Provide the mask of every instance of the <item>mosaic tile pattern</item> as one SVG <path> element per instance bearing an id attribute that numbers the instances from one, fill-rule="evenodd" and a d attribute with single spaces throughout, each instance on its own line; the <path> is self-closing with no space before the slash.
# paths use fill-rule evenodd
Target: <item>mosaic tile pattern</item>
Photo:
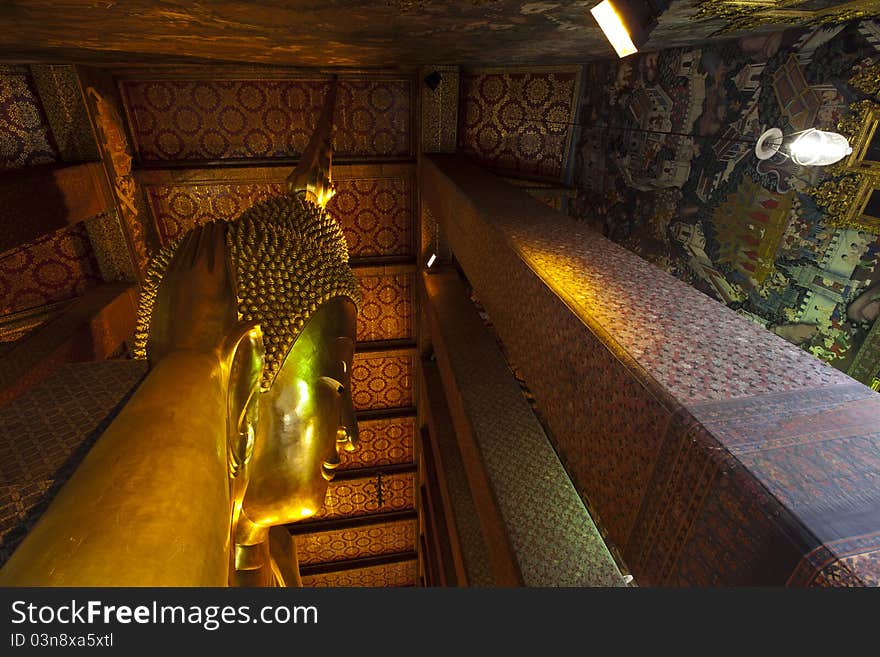
<path id="1" fill-rule="evenodd" d="M 576 107 L 575 100 L 579 75 L 572 67 L 551 72 L 539 70 L 526 72 L 470 71 L 461 73 L 461 100 L 458 135 L 459 150 L 469 155 L 479 164 L 495 171 L 560 180 L 563 174 Z"/>
<path id="2" fill-rule="evenodd" d="M 107 419 L 120 401 L 138 384 L 145 374 L 146 364 L 138 361 L 101 361 L 101 362 L 64 365 L 43 381 L 0 409 L 0 496 L 0 563 L 5 562 L 58 490 L 72 473 L 107 423 Z"/>
<path id="3" fill-rule="evenodd" d="M 6 314 L 71 298 L 81 295 L 85 289 L 101 282 L 98 265 L 91 248 L 86 229 L 82 223 L 57 231 L 19 248 L 7 252 L 0 256 L 0 315 Z"/>
<path id="4" fill-rule="evenodd" d="M 345 236 L 351 257 L 390 255 L 406 255 L 412 252 L 412 191 L 409 177 L 400 178 L 346 179 L 336 181 L 337 195 L 328 203 L 327 210 L 339 222 Z M 257 182 L 228 183 L 218 182 L 181 185 L 146 185 L 146 194 L 163 243 L 166 244 L 180 237 L 193 226 L 217 219 L 231 221 L 256 203 L 284 192 L 283 183 Z"/>
<path id="5" fill-rule="evenodd" d="M 452 153 L 456 151 L 459 102 L 459 68 L 455 66 L 438 66 L 436 67 L 422 67 L 419 77 L 423 79 L 436 72 L 440 75 L 440 81 L 434 90 L 426 85 L 419 85 L 421 113 L 421 151 L 428 153 Z"/>
<path id="6" fill-rule="evenodd" d="M 338 471 L 414 462 L 413 444 L 415 427 L 415 418 L 394 418 L 392 419 L 368 420 L 358 422 L 359 437 L 357 449 L 353 452 L 343 452 L 340 456 L 341 463 Z"/>
<path id="7" fill-rule="evenodd" d="M 426 199 L 445 226 L 458 258 L 535 397 L 565 463 L 614 549 L 619 549 L 638 583 L 680 585 L 783 583 L 801 559 L 822 540 L 844 539 L 876 528 L 880 496 L 877 410 L 871 392 L 837 371 L 742 318 L 582 226 L 570 222 L 457 162 L 444 170 L 471 199 L 480 199 L 485 216 L 469 202 L 451 202 L 441 176 L 428 175 Z M 871 545 L 857 554 L 841 553 L 851 566 L 870 563 Z M 560 362 L 574 369 L 571 376 L 560 376 Z M 856 575 L 860 582 L 871 581 L 871 572 Z M 464 227 L 456 225 L 462 216 L 471 218 Z M 511 303 L 510 290 L 517 290 L 516 303 Z M 825 536 L 818 527 L 834 528 Z"/>
<path id="8" fill-rule="evenodd" d="M 167 244 L 183 236 L 190 228 L 215 220 L 229 221 L 237 218 L 246 210 L 255 204 L 284 192 L 283 184 L 255 183 L 241 184 L 198 184 L 182 186 L 172 185 L 152 185 L 146 187 L 146 194 L 158 227 L 162 243 Z"/>
<path id="9" fill-rule="evenodd" d="M 26 66 L 0 66 L 0 171 L 38 165 L 54 163 L 58 160 L 58 152 L 53 144 L 45 114 L 34 85 L 33 78 Z"/>
<path id="10" fill-rule="evenodd" d="M 615 586 L 621 583 L 620 574 L 599 534 L 540 424 L 523 396 L 493 337 L 485 328 L 454 274 L 438 274 L 426 279 L 428 297 L 437 316 L 440 335 L 434 337 L 435 342 L 442 340 L 443 359 L 447 358 L 484 464 L 485 470 L 524 583 L 528 586 Z"/>
<path id="11" fill-rule="evenodd" d="M 336 480 L 330 482 L 325 500 L 324 507 L 313 517 L 314 521 L 344 517 L 357 517 L 372 514 L 411 510 L 415 508 L 415 472 L 384 475 L 381 480 L 382 488 L 382 502 L 380 506 L 376 477 Z"/>
<path id="12" fill-rule="evenodd" d="M 306 576 L 302 578 L 304 587 L 384 587 L 413 586 L 417 584 L 418 576 L 418 565 L 416 560 L 394 564 L 378 566 Z"/>
<path id="13" fill-rule="evenodd" d="M 412 318 L 415 293 L 412 274 L 400 274 L 381 276 L 363 275 L 362 271 L 355 270 L 362 298 L 362 303 L 357 320 L 357 342 L 363 342 L 413 338 Z"/>
<path id="14" fill-rule="evenodd" d="M 414 363 L 412 355 L 377 355 L 366 352 L 355 354 L 351 375 L 352 393 L 355 409 L 362 410 L 405 407 L 413 405 L 412 379 Z"/>
<path id="15" fill-rule="evenodd" d="M 310 534 L 298 534 L 293 537 L 296 544 L 297 556 L 300 566 L 318 563 L 328 563 L 344 560 L 416 551 L 417 529 L 417 521 L 413 519 Z"/>
<path id="16" fill-rule="evenodd" d="M 340 224 L 347 240 L 350 256 L 357 257 L 387 255 L 407 255 L 412 253 L 414 210 L 412 182 L 408 175 L 398 177 L 351 179 L 341 179 L 334 182 L 337 192 L 328 204 L 327 210 Z"/>
<path id="17" fill-rule="evenodd" d="M 295 158 L 302 154 L 321 111 L 329 83 L 319 80 L 264 80 L 211 81 L 185 80 L 124 80 L 120 84 L 140 160 L 146 162 L 162 162 L 188 160 L 230 160 L 252 158 Z M 408 80 L 363 80 L 341 79 L 337 90 L 333 154 L 337 158 L 406 157 L 411 153 L 412 83 Z"/>

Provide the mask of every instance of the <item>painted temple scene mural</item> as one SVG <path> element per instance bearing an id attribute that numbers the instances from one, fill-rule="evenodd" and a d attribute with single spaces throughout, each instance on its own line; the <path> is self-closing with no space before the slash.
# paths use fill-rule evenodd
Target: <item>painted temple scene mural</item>
<path id="1" fill-rule="evenodd" d="M 880 585 L 880 8 L 873 0 L 596 0 L 572 2 L 388 0 L 336 3 L 150 0 L 105 4 L 16 0 L 0 8 L 0 586 L 371 587 L 840 587 Z"/>
<path id="2" fill-rule="evenodd" d="M 870 384 L 877 374 L 877 332 L 871 330 L 880 311 L 879 222 L 875 199 L 876 149 L 877 72 L 880 59 L 880 25 L 873 20 L 858 23 L 744 37 L 700 48 L 662 50 L 617 62 L 587 65 L 589 94 L 580 121 L 584 131 L 577 150 L 577 202 L 572 214 L 596 225 L 605 235 L 743 315 L 835 367 Z M 811 128 L 835 131 L 840 125 L 854 143 L 855 152 L 846 162 L 830 167 L 807 167 L 781 157 L 758 161 L 753 146 L 767 126 L 792 134 Z"/>

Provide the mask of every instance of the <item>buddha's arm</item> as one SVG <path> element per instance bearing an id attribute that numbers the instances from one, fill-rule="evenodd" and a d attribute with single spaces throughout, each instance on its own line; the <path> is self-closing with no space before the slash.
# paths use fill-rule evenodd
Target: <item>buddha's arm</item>
<path id="1" fill-rule="evenodd" d="M 94 585 L 133 586 L 227 586 L 228 577 L 229 521 L 230 514 L 225 433 L 226 404 L 225 385 L 219 359 L 215 354 L 176 350 L 160 360 L 0 572 L 0 585 L 71 586 Z"/>

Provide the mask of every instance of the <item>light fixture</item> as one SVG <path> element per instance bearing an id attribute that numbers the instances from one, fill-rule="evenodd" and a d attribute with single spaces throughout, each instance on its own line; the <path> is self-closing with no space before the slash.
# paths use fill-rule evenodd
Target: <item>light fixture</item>
<path id="1" fill-rule="evenodd" d="M 591 12 L 605 35 L 620 58 L 639 52 L 638 51 L 623 20 L 611 0 L 605 0 L 592 8 Z"/>
<path id="2" fill-rule="evenodd" d="M 427 268 L 431 268 L 437 258 L 437 254 L 436 253 L 432 253 L 429 258 L 427 262 Z"/>
<path id="3" fill-rule="evenodd" d="M 668 8 L 670 0 L 604 0 L 591 9 L 591 13 L 616 52 L 622 58 L 638 52 L 638 48 L 647 42 L 649 33 L 657 23 L 658 17 Z"/>
<path id="4" fill-rule="evenodd" d="M 786 139 L 779 128 L 770 128 L 760 136 L 755 146 L 755 155 L 762 160 L 766 160 L 780 153 L 785 157 L 789 157 L 797 164 L 803 166 L 827 166 L 835 163 L 852 153 L 852 149 L 846 137 L 837 133 L 811 128 L 788 136 L 787 152 L 782 148 Z"/>

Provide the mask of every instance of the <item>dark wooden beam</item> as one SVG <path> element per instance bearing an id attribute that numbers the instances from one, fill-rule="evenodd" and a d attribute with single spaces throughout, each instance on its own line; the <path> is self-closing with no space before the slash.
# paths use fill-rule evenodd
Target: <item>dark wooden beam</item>
<path id="1" fill-rule="evenodd" d="M 383 269 L 394 268 L 400 268 L 400 272 L 392 272 L 395 273 L 404 273 L 415 272 L 416 268 L 416 261 L 414 257 L 410 255 L 379 255 L 377 256 L 366 256 L 351 258 L 349 261 L 350 266 L 354 269 L 356 274 L 361 273 L 359 270 L 369 268 L 379 268 Z"/>
<path id="2" fill-rule="evenodd" d="M 336 481 L 366 478 L 374 478 L 381 474 L 383 477 L 387 475 L 411 473 L 417 471 L 417 465 L 414 463 L 403 463 L 401 464 L 392 464 L 367 468 L 361 468 L 346 470 L 337 470 L 334 480 Z"/>
<path id="3" fill-rule="evenodd" d="M 405 418 L 412 418 L 416 416 L 416 407 L 399 407 L 397 408 L 388 408 L 361 410 L 356 412 L 356 418 L 358 422 L 375 420 Z"/>
<path id="4" fill-rule="evenodd" d="M 121 284 L 105 284 L 89 290 L 81 297 L 73 301 L 57 316 L 18 341 L 4 353 L 0 361 L 0 405 L 5 404 L 44 378 L 56 368 L 64 363 L 107 359 L 133 335 L 136 315 L 136 289 L 132 286 Z"/>
<path id="5" fill-rule="evenodd" d="M 313 575 L 344 571 L 377 566 L 388 565 L 417 560 L 417 554 L 414 552 L 399 553 L 324 563 L 305 565 L 300 566 L 300 572 L 302 577 Z"/>
<path id="6" fill-rule="evenodd" d="M 397 339 L 395 340 L 385 340 L 358 342 L 355 349 L 357 353 L 369 353 L 377 356 L 381 356 L 388 352 L 411 351 L 415 352 L 416 344 L 412 339 Z"/>
<path id="7" fill-rule="evenodd" d="M 55 165 L 32 167 L 5 172 L 0 176 L 0 253 L 21 246 L 70 225 L 75 224 L 108 211 L 115 206 L 100 161 L 82 164 L 61 166 Z"/>
<path id="8" fill-rule="evenodd" d="M 407 510 L 347 518 L 337 518 L 333 519 L 292 523 L 286 526 L 291 535 L 301 535 L 333 531 L 341 529 L 349 529 L 378 524 L 409 520 L 415 521 L 418 517 L 416 510 Z"/>

